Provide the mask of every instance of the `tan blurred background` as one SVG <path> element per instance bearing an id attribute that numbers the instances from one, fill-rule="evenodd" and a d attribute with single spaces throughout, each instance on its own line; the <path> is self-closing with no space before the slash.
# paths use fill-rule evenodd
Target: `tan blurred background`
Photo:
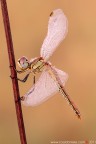
<path id="1" fill-rule="evenodd" d="M 47 27 L 49 15 L 52 10 L 58 8 L 62 8 L 67 17 L 69 25 L 69 30 L 68 34 L 66 38 L 53 55 L 49 60 L 57 67 L 63 70 L 69 74 L 69 79 L 65 86 L 67 91 L 80 110 L 82 116 L 82 120 L 78 120 L 74 113 L 63 98 L 59 93 L 46 102 L 39 106 L 33 108 L 31 107 L 26 107 L 22 106 L 25 126 L 28 144 L 49 144 L 54 141 L 59 143 L 66 140 L 70 141 L 75 140 L 82 140 L 81 143 L 87 140 L 96 140 L 96 111 L 95 113 L 96 105 L 96 42 L 96 0 L 76 0 L 72 1 L 66 0 L 30 0 L 26 1 L 12 0 L 7 0 L 9 12 L 11 26 L 14 46 L 15 56 L 16 60 L 23 55 L 27 56 L 29 59 L 34 57 L 39 56 L 41 46 L 45 36 L 47 32 Z M 0 88 L 0 144 L 18 144 L 20 143 L 18 131 L 17 121 L 15 112 L 15 108 L 13 98 L 13 93 L 11 81 L 9 77 L 10 73 L 8 57 L 4 30 L 1 12 L 0 10 Z M 30 78 L 25 84 L 19 83 L 21 96 L 25 94 L 32 85 L 32 75 Z"/>

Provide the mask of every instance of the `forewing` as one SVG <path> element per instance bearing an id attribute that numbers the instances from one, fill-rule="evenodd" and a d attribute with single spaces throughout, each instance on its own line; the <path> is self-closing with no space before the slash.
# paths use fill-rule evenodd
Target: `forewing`
<path id="1" fill-rule="evenodd" d="M 45 69 L 42 73 L 39 79 L 33 87 L 29 90 L 27 94 L 24 95 L 25 99 L 23 102 L 24 105 L 29 106 L 34 106 L 38 105 L 47 100 L 51 97 L 52 97 L 52 95 L 59 91 L 58 87 L 56 83 L 52 77 L 51 77 L 49 73 L 49 69 Z M 64 85 L 67 79 L 68 75 L 64 72 L 56 68 L 54 68 L 56 72 L 56 76 L 57 74 L 62 84 L 63 85 Z"/>
<path id="2" fill-rule="evenodd" d="M 46 60 L 51 56 L 57 47 L 60 43 L 65 37 L 67 33 L 68 29 L 68 24 L 67 19 L 62 10 L 60 9 L 56 9 L 58 10 L 55 10 L 51 13 L 48 24 L 48 30 L 47 35 L 45 39 L 41 48 L 41 57 L 42 57 Z"/>

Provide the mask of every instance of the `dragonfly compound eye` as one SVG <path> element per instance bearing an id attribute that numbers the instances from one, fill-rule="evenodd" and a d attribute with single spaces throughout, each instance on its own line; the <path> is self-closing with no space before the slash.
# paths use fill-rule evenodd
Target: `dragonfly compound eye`
<path id="1" fill-rule="evenodd" d="M 29 62 L 27 58 L 24 56 L 22 57 L 19 59 L 18 58 L 18 62 L 17 62 L 19 66 L 21 69 L 25 69 L 29 66 Z"/>

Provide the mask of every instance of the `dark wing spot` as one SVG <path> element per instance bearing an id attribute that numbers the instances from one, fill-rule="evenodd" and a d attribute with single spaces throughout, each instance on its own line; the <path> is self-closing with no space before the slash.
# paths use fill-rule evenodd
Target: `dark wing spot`
<path id="1" fill-rule="evenodd" d="M 50 14 L 50 18 L 53 14 L 53 10 Z"/>

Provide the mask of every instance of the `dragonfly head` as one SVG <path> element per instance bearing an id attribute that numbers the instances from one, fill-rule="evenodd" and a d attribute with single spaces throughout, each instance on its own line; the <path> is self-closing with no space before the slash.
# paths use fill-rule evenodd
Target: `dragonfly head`
<path id="1" fill-rule="evenodd" d="M 28 68 L 29 64 L 29 60 L 24 56 L 22 57 L 19 59 L 18 58 L 18 62 L 17 62 L 19 67 L 24 70 Z"/>

